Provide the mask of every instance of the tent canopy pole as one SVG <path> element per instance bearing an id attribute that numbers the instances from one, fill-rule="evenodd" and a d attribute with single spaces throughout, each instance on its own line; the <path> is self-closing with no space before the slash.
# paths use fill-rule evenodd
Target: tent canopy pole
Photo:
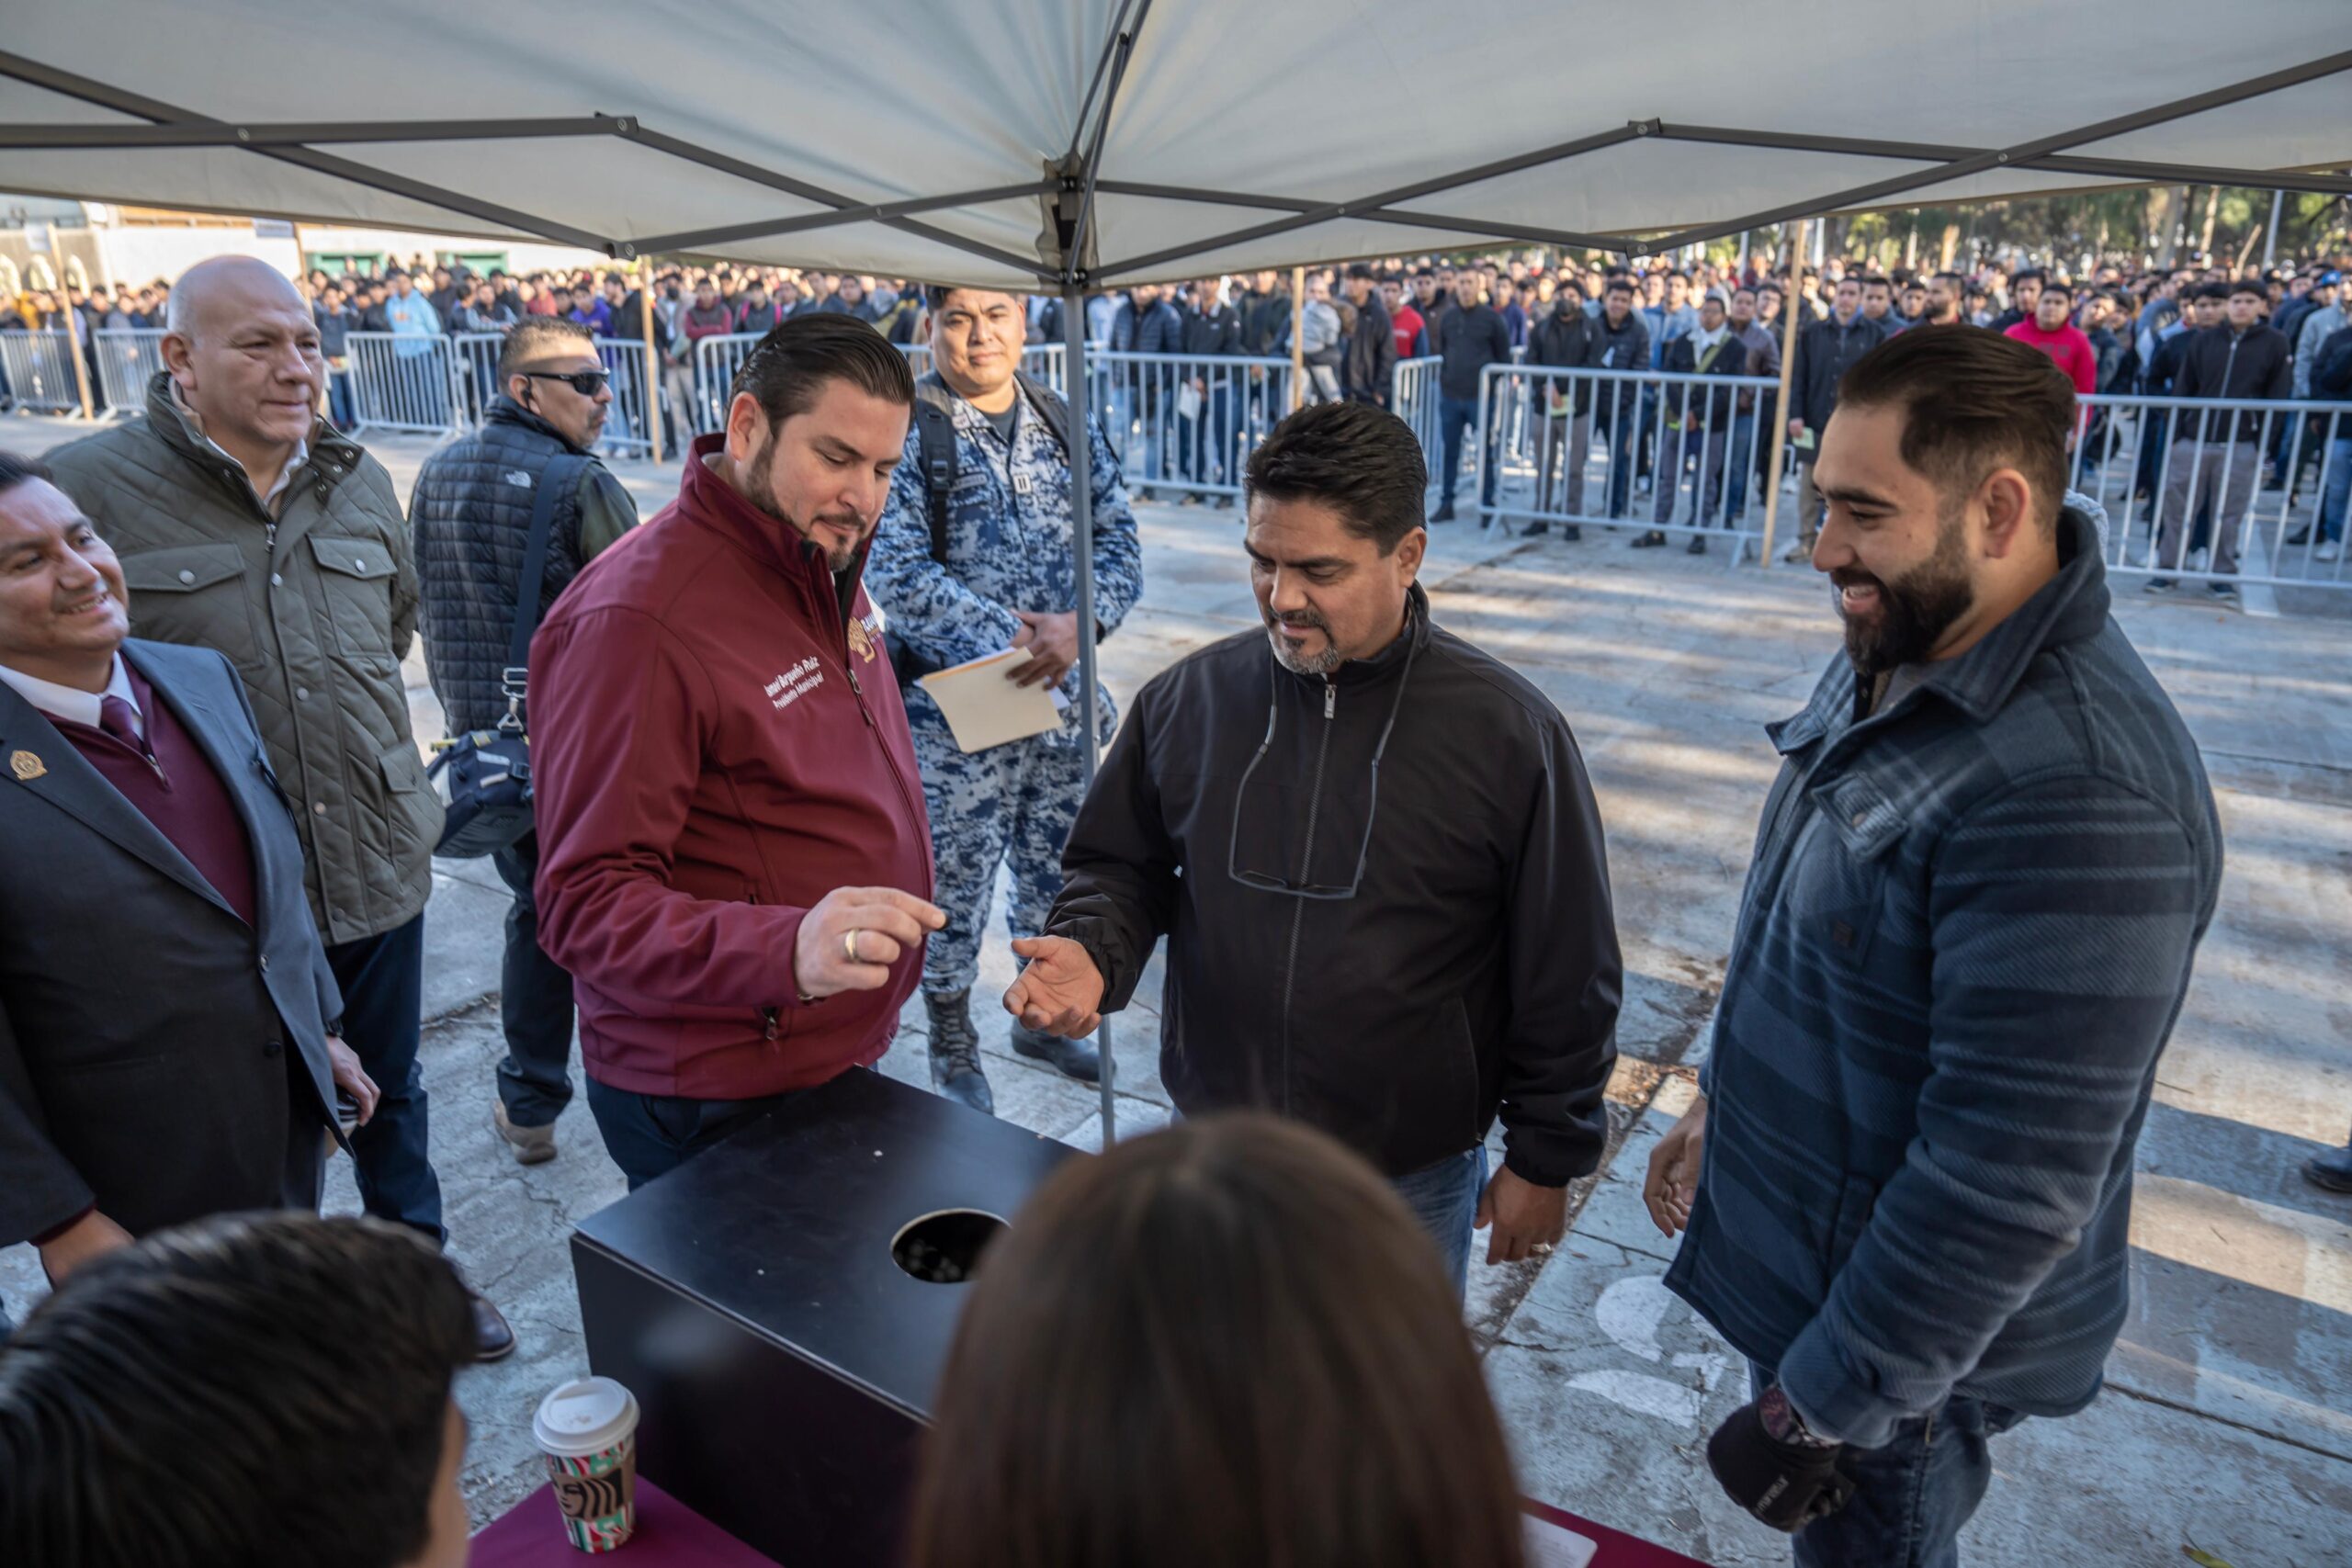
<path id="1" fill-rule="evenodd" d="M 1071 498 L 1080 686 L 1079 707 L 1083 782 L 1091 792 L 1099 765 L 1097 727 L 1099 681 L 1095 609 L 1089 380 L 1083 291 L 1074 275 L 1066 275 L 1060 292 L 1064 333 L 1066 396 L 1070 409 L 1069 457 L 1072 467 Z M 1115 1076 L 1112 1020 L 1106 1015 L 1098 1026 L 1099 1083 L 1102 1148 L 1107 1150 L 1116 1142 Z"/>

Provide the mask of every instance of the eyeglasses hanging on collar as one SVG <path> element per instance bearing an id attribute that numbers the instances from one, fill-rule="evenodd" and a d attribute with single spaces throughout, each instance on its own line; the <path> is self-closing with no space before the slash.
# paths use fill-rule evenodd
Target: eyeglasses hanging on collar
<path id="1" fill-rule="evenodd" d="M 1280 706 L 1279 671 L 1269 664 L 1270 705 L 1266 733 L 1236 788 L 1232 829 L 1228 849 L 1228 876 L 1240 886 L 1285 897 L 1319 901 L 1343 901 L 1354 898 L 1360 891 L 1377 817 L 1379 768 L 1397 718 L 1418 650 L 1414 626 L 1408 621 L 1406 630 L 1407 649 L 1392 705 L 1379 735 L 1370 764 L 1370 802 L 1363 838 L 1351 880 L 1344 887 L 1294 880 L 1274 874 L 1244 870 L 1238 865 L 1241 811 L 1250 780 L 1268 754 L 1276 733 Z M 1320 804 L 1318 800 L 1309 805 L 1310 846 L 1312 824 Z"/>

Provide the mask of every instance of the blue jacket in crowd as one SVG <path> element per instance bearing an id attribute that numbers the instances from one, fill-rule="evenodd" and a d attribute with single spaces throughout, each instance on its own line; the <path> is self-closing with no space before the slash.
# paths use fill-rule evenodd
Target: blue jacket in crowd
<path id="1" fill-rule="evenodd" d="M 2061 573 L 1965 655 L 1928 665 L 1869 716 L 1858 716 L 1854 670 L 1838 657 L 1804 711 L 1768 728 L 1785 761 L 1765 807 L 1702 1085 L 1710 1100 L 1699 1190 L 1668 1284 L 1780 1382 L 1808 1427 L 1868 1448 L 1956 1392 L 2039 1416 L 2070 1414 L 2091 1401 L 2127 1308 L 2132 1156 L 2156 1068 L 2217 898 L 2222 851 L 2199 753 L 2171 704 L 2111 617 L 2095 521 L 2072 508 L 2061 516 Z"/>

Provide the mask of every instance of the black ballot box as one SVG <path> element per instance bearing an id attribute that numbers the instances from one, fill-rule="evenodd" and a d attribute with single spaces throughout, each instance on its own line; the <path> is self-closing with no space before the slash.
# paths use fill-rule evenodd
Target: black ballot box
<path id="1" fill-rule="evenodd" d="M 995 1216 L 1008 1220 L 1071 1149 L 873 1072 L 856 1069 L 751 1124 L 729 1140 L 582 1223 L 571 1244 L 590 1368 L 629 1387 L 640 1404 L 639 1473 L 786 1568 L 846 1568 L 897 1561 L 921 1434 L 969 1285 L 919 1278 L 904 1265 L 952 1280 Z"/>

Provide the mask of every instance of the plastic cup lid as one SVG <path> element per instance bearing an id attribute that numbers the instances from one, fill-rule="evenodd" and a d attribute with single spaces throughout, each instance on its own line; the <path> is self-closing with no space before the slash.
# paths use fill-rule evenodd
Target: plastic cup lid
<path id="1" fill-rule="evenodd" d="M 534 1423 L 534 1437 L 543 1450 L 555 1455 L 588 1455 L 613 1445 L 635 1428 L 639 1416 L 637 1403 L 628 1388 L 609 1378 L 592 1376 L 564 1383 L 548 1393 L 539 1405 Z"/>

